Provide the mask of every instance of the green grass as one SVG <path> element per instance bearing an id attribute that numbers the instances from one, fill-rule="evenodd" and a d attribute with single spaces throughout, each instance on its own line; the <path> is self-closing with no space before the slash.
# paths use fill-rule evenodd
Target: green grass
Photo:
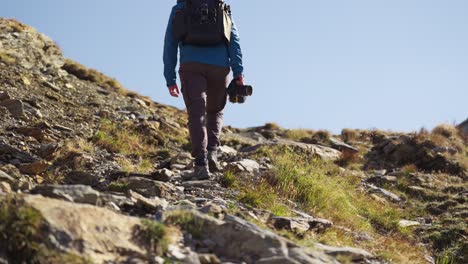
<path id="1" fill-rule="evenodd" d="M 234 187 L 240 191 L 238 201 L 259 208 L 268 210 L 280 215 L 287 215 L 291 210 L 280 201 L 289 200 L 296 202 L 300 209 L 314 216 L 331 220 L 337 225 L 346 227 L 356 232 L 364 232 L 376 237 L 376 241 L 357 244 L 350 233 L 337 233 L 335 229 L 330 229 L 321 234 L 317 234 L 311 239 L 338 246 L 353 246 L 363 248 L 377 255 L 399 263 L 423 263 L 421 249 L 411 242 L 411 230 L 400 230 L 397 224 L 399 220 L 408 218 L 410 214 L 389 203 L 384 205 L 370 197 L 358 188 L 361 181 L 360 176 L 347 175 L 339 171 L 339 167 L 332 162 L 323 161 L 305 153 L 296 151 L 292 148 L 284 146 L 271 148 L 265 147 L 258 150 L 253 156 L 266 156 L 271 159 L 274 166 L 273 170 L 263 175 L 261 181 L 237 180 L 238 186 Z M 307 240 L 300 243 L 308 244 Z"/>
<path id="2" fill-rule="evenodd" d="M 147 219 L 143 219 L 141 222 L 143 229 L 143 235 L 146 241 L 150 246 L 150 250 L 158 255 L 163 255 L 167 250 L 169 244 L 168 231 L 167 227 L 163 224 L 159 222 L 154 221 Z"/>
<path id="3" fill-rule="evenodd" d="M 194 216 L 192 212 L 188 211 L 173 211 L 167 216 L 165 220 L 165 224 L 175 226 L 180 228 L 188 232 L 195 238 L 201 238 L 203 232 L 203 228 L 204 224 L 202 220 Z"/>
<path id="4" fill-rule="evenodd" d="M 120 181 L 114 181 L 109 184 L 108 189 L 109 191 L 125 193 L 126 192 L 129 190 L 129 183 Z"/>
<path id="5" fill-rule="evenodd" d="M 238 186 L 236 185 L 238 184 L 236 175 L 232 172 L 230 171 L 228 171 L 224 173 L 222 178 L 221 181 L 221 185 L 226 188 L 230 188 Z"/>

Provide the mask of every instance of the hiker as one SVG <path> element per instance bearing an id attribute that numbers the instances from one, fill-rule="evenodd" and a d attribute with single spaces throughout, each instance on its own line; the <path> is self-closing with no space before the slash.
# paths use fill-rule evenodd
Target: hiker
<path id="1" fill-rule="evenodd" d="M 217 157 L 217 152 L 220 145 L 220 137 L 223 121 L 223 110 L 226 104 L 227 96 L 226 89 L 231 68 L 237 85 L 244 85 L 242 58 L 239 35 L 231 15 L 230 7 L 221 0 L 178 0 L 176 5 L 172 9 L 166 31 L 164 46 L 164 74 L 170 95 L 178 98 L 180 93 L 176 80 L 177 53 L 180 48 L 180 63 L 179 74 L 181 85 L 181 90 L 188 114 L 190 138 L 192 147 L 192 155 L 195 160 L 194 173 L 190 175 L 189 180 L 197 180 L 208 179 L 211 172 L 220 171 L 220 166 Z"/>

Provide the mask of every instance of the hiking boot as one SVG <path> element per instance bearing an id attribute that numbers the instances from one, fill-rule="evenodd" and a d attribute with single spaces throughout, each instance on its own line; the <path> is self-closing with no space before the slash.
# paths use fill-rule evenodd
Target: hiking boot
<path id="1" fill-rule="evenodd" d="M 222 170 L 220 163 L 218 162 L 217 155 L 217 151 L 209 151 L 207 156 L 209 168 L 210 173 L 211 172 L 218 172 Z"/>
<path id="2" fill-rule="evenodd" d="M 204 180 L 209 179 L 211 175 L 209 169 L 208 170 L 208 166 L 204 165 L 205 166 L 198 166 L 198 165 L 194 167 L 194 169 L 193 173 L 191 173 L 185 176 L 183 176 L 183 178 L 185 181 L 189 181 Z"/>

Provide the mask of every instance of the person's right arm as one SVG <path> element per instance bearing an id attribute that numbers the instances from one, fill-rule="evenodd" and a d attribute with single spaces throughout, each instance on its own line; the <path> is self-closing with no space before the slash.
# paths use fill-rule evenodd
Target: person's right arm
<path id="1" fill-rule="evenodd" d="M 173 28 L 172 26 L 175 14 L 176 7 L 174 7 L 171 12 L 168 23 L 165 36 L 164 47 L 163 59 L 164 65 L 164 76 L 166 80 L 166 84 L 170 89 L 171 95 L 176 96 L 173 93 L 175 87 L 177 86 L 176 81 L 177 51 L 178 53 L 178 40 L 174 37 L 173 32 Z M 177 89 L 177 96 L 178 94 L 178 87 Z"/>

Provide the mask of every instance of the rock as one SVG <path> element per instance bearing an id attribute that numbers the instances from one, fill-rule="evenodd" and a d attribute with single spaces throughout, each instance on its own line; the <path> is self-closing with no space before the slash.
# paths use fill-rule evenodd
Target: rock
<path id="1" fill-rule="evenodd" d="M 17 181 L 16 180 L 16 179 L 11 176 L 3 171 L 1 169 L 0 171 L 0 182 L 6 182 L 12 184 Z"/>
<path id="2" fill-rule="evenodd" d="M 465 134 L 468 134 L 468 117 L 464 122 L 460 123 L 457 127 L 459 129 Z"/>
<path id="3" fill-rule="evenodd" d="M 329 138 L 329 141 L 332 147 L 333 148 L 338 150 L 342 152 L 357 153 L 360 151 L 356 148 L 335 138 Z"/>
<path id="4" fill-rule="evenodd" d="M 48 228 L 42 229 L 45 231 L 40 233 L 45 244 L 54 245 L 61 251 L 88 257 L 95 263 L 105 263 L 114 262 L 117 260 L 124 262 L 134 257 L 150 262 L 147 258 L 147 252 L 139 234 L 141 229 L 141 224 L 139 219 L 122 215 L 106 209 L 88 205 L 72 203 L 43 197 L 34 195 L 28 195 L 23 198 L 25 205 L 38 211 L 42 216 Z"/>
<path id="5" fill-rule="evenodd" d="M 187 189 L 199 188 L 204 189 L 212 189 L 217 186 L 218 186 L 216 182 L 209 180 L 202 180 L 198 181 L 187 181 L 182 183 L 182 186 Z"/>
<path id="6" fill-rule="evenodd" d="M 151 174 L 151 178 L 158 181 L 168 182 L 172 177 L 174 174 L 172 171 L 164 168 L 165 169 L 158 170 L 152 173 Z"/>
<path id="7" fill-rule="evenodd" d="M 10 99 L 11 99 L 11 97 L 7 91 L 0 91 L 0 102 Z"/>
<path id="8" fill-rule="evenodd" d="M 222 154 L 233 156 L 237 154 L 237 150 L 236 150 L 233 148 L 232 147 L 223 145 L 224 146 L 220 146 L 218 152 Z"/>
<path id="9" fill-rule="evenodd" d="M 381 177 L 386 175 L 387 174 L 387 170 L 385 169 L 381 170 L 376 170 L 374 171 L 375 175 L 375 176 L 379 176 Z"/>
<path id="10" fill-rule="evenodd" d="M 178 192 L 175 186 L 169 183 L 151 180 L 146 178 L 138 177 L 130 177 L 120 180 L 126 183 L 128 183 L 128 187 L 138 193 L 147 197 L 153 197 L 155 196 L 163 198 L 169 197 L 168 198 L 175 196 L 174 195 Z"/>
<path id="11" fill-rule="evenodd" d="M 302 218 L 280 217 L 272 217 L 268 220 L 273 226 L 275 228 L 280 230 L 285 229 L 289 231 L 291 231 L 297 234 L 303 234 L 308 231 L 310 227 L 308 222 L 306 219 Z"/>
<path id="12" fill-rule="evenodd" d="M 7 99 L 0 102 L 0 106 L 7 108 L 11 115 L 15 118 L 19 118 L 24 116 L 24 106 L 22 101 L 14 99 Z"/>
<path id="13" fill-rule="evenodd" d="M 222 263 L 216 255 L 212 254 L 199 254 L 199 260 L 201 264 L 220 264 Z"/>
<path id="14" fill-rule="evenodd" d="M 328 246 L 318 243 L 317 242 L 316 247 L 319 249 L 323 250 L 326 254 L 337 257 L 339 256 L 351 259 L 354 262 L 361 262 L 365 263 L 366 260 L 369 260 L 374 259 L 373 255 L 366 251 L 362 249 L 355 248 L 349 247 L 336 247 Z"/>
<path id="15" fill-rule="evenodd" d="M 0 143 L 0 160 L 3 160 L 8 162 L 14 159 L 18 160 L 22 163 L 34 163 L 39 161 L 39 159 L 26 152 L 25 152 L 13 147 L 6 144 Z"/>
<path id="16" fill-rule="evenodd" d="M 42 128 L 38 127 L 31 127 L 27 126 L 29 127 L 20 127 L 15 129 L 16 131 L 17 132 L 26 136 L 29 136 L 34 138 L 39 141 L 40 141 L 44 138 L 45 134 L 45 132 Z"/>
<path id="17" fill-rule="evenodd" d="M 381 186 L 385 184 L 395 184 L 398 182 L 398 178 L 395 176 L 372 176 L 374 177 L 367 178 L 365 181 L 372 184 L 377 184 L 375 185 Z"/>
<path id="18" fill-rule="evenodd" d="M 221 221 L 207 215 L 201 214 L 195 211 L 184 211 L 184 214 L 190 214 L 190 218 L 195 222 L 200 230 L 204 230 L 201 233 L 200 241 L 208 240 L 212 242 L 212 252 L 218 256 L 222 256 L 227 259 L 237 260 L 236 262 L 254 263 L 259 260 L 280 260 L 291 259 L 292 263 L 320 263 L 324 264 L 337 263 L 334 259 L 318 251 L 309 251 L 305 249 L 300 253 L 296 249 L 303 249 L 292 242 L 277 235 L 267 230 L 262 229 L 253 224 L 234 216 L 228 215 Z M 171 223 L 171 211 L 163 217 L 166 223 Z"/>
<path id="19" fill-rule="evenodd" d="M 62 125 L 57 124 L 52 126 L 54 127 L 52 128 L 62 131 L 72 133 L 74 133 L 74 130 L 73 129 Z"/>
<path id="20" fill-rule="evenodd" d="M 285 217 L 280 217 L 274 216 L 276 217 L 270 217 L 267 221 L 277 229 L 285 229 L 293 232 L 297 234 L 303 234 L 308 231 L 313 230 L 317 232 L 321 232 L 331 227 L 333 224 L 332 222 L 324 219 L 314 218 Z"/>
<path id="21" fill-rule="evenodd" d="M 51 164 L 49 162 L 45 161 L 38 161 L 38 162 L 26 164 L 21 164 L 19 168 L 20 171 L 25 174 L 35 175 L 40 174 L 46 171 Z"/>
<path id="22" fill-rule="evenodd" d="M 420 222 L 416 221 L 404 220 L 400 220 L 398 223 L 399 226 L 403 228 L 411 227 L 416 226 L 420 226 L 421 224 Z"/>
<path id="23" fill-rule="evenodd" d="M 401 167 L 409 164 L 413 164 L 420 170 L 432 172 L 444 172 L 449 174 L 460 175 L 466 174 L 466 169 L 457 162 L 441 154 L 434 151 L 434 143 L 430 141 L 421 141 L 417 136 L 407 135 L 400 135 L 402 136 L 389 137 L 374 145 L 370 151 L 366 155 L 366 162 L 364 169 L 368 170 L 373 169 L 387 169 Z"/>
<path id="24" fill-rule="evenodd" d="M 211 215 L 218 219 L 219 219 L 223 217 L 223 209 L 219 205 L 212 203 L 210 203 L 206 205 L 199 209 L 200 212 Z"/>
<path id="25" fill-rule="evenodd" d="M 5 193 L 7 194 L 12 192 L 12 189 L 9 183 L 0 181 L 0 193 Z"/>
<path id="26" fill-rule="evenodd" d="M 235 173 L 242 172 L 248 172 L 250 173 L 259 172 L 260 168 L 260 167 L 259 163 L 253 160 L 247 159 L 243 159 L 243 160 L 235 162 L 229 164 L 226 169 L 227 171 L 231 171 Z"/>
<path id="27" fill-rule="evenodd" d="M 165 200 L 157 197 L 147 198 L 131 190 L 127 193 L 127 197 L 134 202 L 137 207 L 146 211 L 153 213 L 158 210 L 163 209 L 163 210 L 167 208 L 169 203 Z"/>
<path id="28" fill-rule="evenodd" d="M 185 152 L 181 152 L 176 156 L 171 159 L 170 164 L 171 169 L 177 169 L 182 170 L 188 167 L 188 165 L 192 163 L 192 158 L 190 153 Z"/>
<path id="29" fill-rule="evenodd" d="M 384 196 L 384 197 L 389 199 L 393 202 L 401 202 L 402 200 L 400 197 L 393 193 L 389 191 L 375 186 L 371 184 L 364 184 L 364 185 L 370 193 L 378 194 Z"/>
<path id="30" fill-rule="evenodd" d="M 84 185 L 95 186 L 99 183 L 100 179 L 100 178 L 90 173 L 85 171 L 75 170 L 76 171 L 72 171 L 66 175 L 65 179 L 65 183 L 70 184 L 77 184 Z"/>
<path id="31" fill-rule="evenodd" d="M 302 143 L 290 140 L 282 139 L 276 139 L 278 140 L 265 142 L 251 147 L 242 148 L 240 151 L 243 152 L 250 152 L 254 151 L 263 146 L 267 146 L 284 145 L 299 149 L 313 154 L 319 158 L 326 160 L 332 160 L 330 161 L 338 160 L 341 156 L 341 152 L 335 149 L 319 145 L 313 144 Z"/>
<path id="32" fill-rule="evenodd" d="M 31 190 L 31 194 L 40 194 L 47 197 L 65 200 L 70 202 L 83 203 L 88 204 L 97 205 L 99 201 L 100 193 L 89 186 L 79 185 L 40 185 Z"/>

